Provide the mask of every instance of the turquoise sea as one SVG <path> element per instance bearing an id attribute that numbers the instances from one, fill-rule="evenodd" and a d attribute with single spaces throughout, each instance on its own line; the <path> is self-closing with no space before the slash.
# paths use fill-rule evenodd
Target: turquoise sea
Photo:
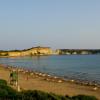
<path id="1" fill-rule="evenodd" d="M 46 73 L 53 75 L 54 75 L 68 79 L 74 79 L 89 81 L 93 81 L 93 82 L 95 81 L 100 84 L 100 55 L 55 55 L 51 56 L 39 56 L 27 57 L 5 58 L 0 58 L 0 64 L 12 65 L 13 66 L 20 67 L 28 69 L 35 71 Z"/>

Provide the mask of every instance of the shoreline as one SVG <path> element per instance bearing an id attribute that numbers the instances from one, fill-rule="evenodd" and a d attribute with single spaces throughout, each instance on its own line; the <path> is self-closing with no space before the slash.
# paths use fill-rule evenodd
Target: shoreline
<path id="1" fill-rule="evenodd" d="M 70 96 L 80 94 L 91 95 L 95 96 L 100 100 L 100 95 L 99 97 L 100 89 L 100 85 L 96 84 L 92 84 L 84 82 L 79 82 L 73 79 L 69 80 L 65 80 L 65 79 L 60 77 L 54 76 L 44 73 L 33 71 L 29 70 L 25 68 L 19 68 L 14 66 L 10 66 L 2 64 L 0 64 L 0 69 L 1 69 L 0 71 L 1 75 L 0 79 L 2 77 L 3 79 L 6 79 L 9 83 L 9 74 L 12 69 L 13 71 L 13 69 L 18 71 L 19 80 L 19 84 L 22 89 L 25 90 L 31 89 L 32 90 L 41 90 L 47 92 L 52 92 L 57 94 L 66 95 L 72 95 Z M 3 78 L 4 76 L 4 73 L 5 73 L 6 77 L 7 78 Z"/>
<path id="2" fill-rule="evenodd" d="M 6 55 L 8 56 L 1 56 L 0 54 L 0 58 L 11 58 L 24 57 L 28 57 L 41 56 L 52 56 L 56 55 L 57 56 L 61 56 L 61 55 L 65 56 L 78 55 L 100 55 L 100 53 L 96 53 L 98 54 L 41 54 L 31 55 L 19 56 L 12 56 Z"/>
<path id="3" fill-rule="evenodd" d="M 66 78 L 55 75 L 53 75 L 43 72 L 36 71 L 26 68 L 17 67 L 3 64 L 0 64 L 0 66 L 6 67 L 7 69 L 11 70 L 15 69 L 13 70 L 18 70 L 18 72 L 23 73 L 25 73 L 31 75 L 36 75 L 36 77 L 40 77 L 45 79 L 44 80 L 55 82 L 60 82 L 58 81 L 65 82 L 69 82 L 80 85 L 87 86 L 94 86 L 100 88 L 100 84 L 97 82 L 95 81 L 85 80 L 70 78 L 68 77 Z"/>

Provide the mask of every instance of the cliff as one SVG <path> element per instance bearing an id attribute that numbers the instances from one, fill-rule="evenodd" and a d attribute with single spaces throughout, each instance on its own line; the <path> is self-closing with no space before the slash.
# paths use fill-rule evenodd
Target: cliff
<path id="1" fill-rule="evenodd" d="M 38 46 L 40 47 L 34 47 L 29 49 L 19 50 L 3 51 L 0 51 L 0 56 L 6 56 L 10 57 L 23 56 L 28 56 L 41 55 L 51 55 L 52 53 L 52 52 L 51 48 L 47 47 L 42 47 Z"/>
<path id="2" fill-rule="evenodd" d="M 51 55 L 53 54 L 56 55 L 54 54 L 59 55 L 80 55 L 95 54 L 100 54 L 100 49 L 58 49 L 55 51 L 54 51 L 49 47 L 43 47 L 37 46 L 39 47 L 33 47 L 29 49 L 20 50 L 16 50 L 4 51 L 0 51 L 0 57 L 13 57 L 24 56 L 28 56 L 43 55 Z"/>

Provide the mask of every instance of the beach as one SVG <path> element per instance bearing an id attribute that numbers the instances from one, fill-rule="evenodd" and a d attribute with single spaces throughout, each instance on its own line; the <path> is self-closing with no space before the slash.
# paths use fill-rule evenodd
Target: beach
<path id="1" fill-rule="evenodd" d="M 16 69 L 18 72 L 18 85 L 20 86 L 21 90 L 40 90 L 46 92 L 51 92 L 57 94 L 64 95 L 68 95 L 70 96 L 82 94 L 87 95 L 91 95 L 96 97 L 100 100 L 100 87 L 95 85 L 90 85 L 90 86 L 88 85 L 78 84 L 74 81 L 76 80 L 73 80 L 67 81 L 58 77 L 45 74 L 46 73 L 34 72 L 24 69 L 18 68 L 20 69 L 18 69 L 14 67 L 6 66 L 1 64 L 0 67 L 0 79 L 3 79 L 7 81 L 9 85 L 9 79 L 10 71 L 14 69 Z"/>

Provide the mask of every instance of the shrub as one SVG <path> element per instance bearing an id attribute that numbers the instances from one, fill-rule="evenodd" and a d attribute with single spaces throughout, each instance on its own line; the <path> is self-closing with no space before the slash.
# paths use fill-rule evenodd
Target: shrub
<path id="1" fill-rule="evenodd" d="M 33 90 L 35 91 L 28 90 L 30 91 L 25 91 L 21 92 L 22 99 L 25 100 L 71 100 L 66 98 L 66 97 L 58 95 L 56 95 L 52 93 L 46 93 L 41 91 Z"/>
<path id="2" fill-rule="evenodd" d="M 0 79 L 0 85 L 7 85 L 7 81 L 2 79 Z"/>
<path id="3" fill-rule="evenodd" d="M 9 86 L 8 86 L 6 81 L 1 79 L 0 78 L 0 100 L 3 100 L 1 98 L 13 98 L 18 96 L 16 95 L 20 94 L 15 90 Z M 15 98 L 14 100 L 16 100 Z"/>
<path id="4" fill-rule="evenodd" d="M 75 100 L 98 100 L 93 96 L 89 96 L 83 95 L 79 95 L 77 96 L 73 96 L 72 99 Z"/>

